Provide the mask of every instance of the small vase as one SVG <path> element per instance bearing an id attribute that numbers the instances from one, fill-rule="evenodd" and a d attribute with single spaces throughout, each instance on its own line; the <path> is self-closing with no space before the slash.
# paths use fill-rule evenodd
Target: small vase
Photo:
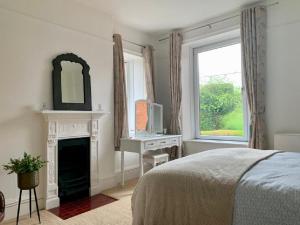
<path id="1" fill-rule="evenodd" d="M 17 174 L 18 176 L 18 187 L 22 190 L 28 190 L 37 187 L 39 184 L 39 173 L 38 171 L 34 171 L 34 172 L 25 173 L 21 173 Z"/>

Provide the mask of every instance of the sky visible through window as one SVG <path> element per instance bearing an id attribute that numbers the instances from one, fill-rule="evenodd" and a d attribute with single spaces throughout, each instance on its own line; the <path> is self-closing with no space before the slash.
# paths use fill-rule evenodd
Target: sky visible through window
<path id="1" fill-rule="evenodd" d="M 216 78 L 223 79 L 234 84 L 237 88 L 242 86 L 241 75 L 240 77 L 241 71 L 241 44 L 235 44 L 228 46 L 203 52 L 198 54 L 199 76 L 200 84 L 208 83 L 211 79 Z"/>

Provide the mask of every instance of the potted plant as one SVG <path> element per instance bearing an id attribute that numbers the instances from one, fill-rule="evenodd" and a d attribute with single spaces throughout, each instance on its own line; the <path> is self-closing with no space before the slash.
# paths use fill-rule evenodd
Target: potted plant
<path id="1" fill-rule="evenodd" d="M 18 187 L 23 190 L 26 190 L 31 189 L 38 186 L 39 184 L 39 169 L 43 167 L 47 162 L 40 159 L 40 156 L 34 157 L 29 154 L 25 152 L 22 159 L 10 159 L 9 163 L 5 165 L 3 165 L 4 170 L 10 171 L 7 174 L 16 173 L 18 177 Z"/>

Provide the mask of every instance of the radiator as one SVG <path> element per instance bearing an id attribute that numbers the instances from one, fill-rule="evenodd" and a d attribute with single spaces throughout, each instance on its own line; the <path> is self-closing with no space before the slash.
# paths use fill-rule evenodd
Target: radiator
<path id="1" fill-rule="evenodd" d="M 292 134 L 275 134 L 274 139 L 274 148 L 277 150 L 282 150 L 294 152 L 300 152 L 300 133 L 294 133 Z"/>

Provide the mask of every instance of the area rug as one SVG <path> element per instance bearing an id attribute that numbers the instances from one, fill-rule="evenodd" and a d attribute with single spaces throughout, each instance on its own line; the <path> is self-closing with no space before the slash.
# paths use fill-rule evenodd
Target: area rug
<path id="1" fill-rule="evenodd" d="M 41 210 L 41 219 L 42 225 L 132 225 L 131 202 L 131 197 L 129 196 L 109 204 L 108 204 L 70 218 L 65 220 L 60 218 L 46 210 Z M 36 213 L 34 213 L 32 218 L 29 218 L 29 216 L 24 217 L 20 220 L 19 225 L 39 225 L 38 219 Z M 5 223 L 5 225 L 15 225 L 15 220 L 9 223 Z"/>
<path id="2" fill-rule="evenodd" d="M 131 196 L 137 180 L 133 180 L 126 183 L 125 187 L 118 187 L 102 192 L 106 195 L 119 200 L 113 202 L 91 210 L 87 212 L 78 215 L 65 220 L 62 219 L 50 212 L 46 210 L 41 210 L 41 219 L 42 225 L 132 225 L 131 200 Z M 39 224 L 36 212 L 34 212 L 32 218 L 29 218 L 29 215 L 22 216 L 20 220 L 19 225 L 37 225 Z M 16 224 L 15 220 L 10 220 L 3 224 L 8 225 L 14 225 Z"/>

